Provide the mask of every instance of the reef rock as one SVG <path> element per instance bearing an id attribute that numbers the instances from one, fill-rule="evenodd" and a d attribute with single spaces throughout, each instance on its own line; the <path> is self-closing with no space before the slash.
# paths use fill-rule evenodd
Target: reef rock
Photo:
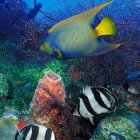
<path id="1" fill-rule="evenodd" d="M 13 140 L 14 135 L 16 131 L 15 129 L 15 125 L 18 121 L 16 116 L 12 114 L 8 114 L 10 115 L 6 115 L 0 118 L 0 140 Z"/>
<path id="2" fill-rule="evenodd" d="M 93 134 L 92 138 L 89 140 L 140 140 L 140 133 L 134 122 L 126 118 L 117 116 L 117 117 L 115 116 L 111 116 L 113 117 L 108 117 L 102 120 L 96 130 Z"/>

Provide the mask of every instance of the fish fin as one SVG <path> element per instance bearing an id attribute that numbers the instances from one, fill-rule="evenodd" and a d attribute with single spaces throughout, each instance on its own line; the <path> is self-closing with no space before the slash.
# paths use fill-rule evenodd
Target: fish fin
<path id="1" fill-rule="evenodd" d="M 93 21 L 93 16 L 94 18 L 96 14 L 104 8 L 113 2 L 115 0 L 112 0 L 112 1 L 104 3 L 104 4 L 97 6 L 81 14 L 80 16 L 82 16 L 87 19 L 87 20 L 91 25 L 92 19 Z"/>
<path id="2" fill-rule="evenodd" d="M 17 140 L 18 138 L 19 132 L 17 130 L 14 136 L 14 139 Z"/>
<path id="3" fill-rule="evenodd" d="M 117 107 L 118 105 L 118 101 L 117 97 L 113 94 L 110 94 L 114 97 L 115 101 Z"/>
<path id="4" fill-rule="evenodd" d="M 119 47 L 125 43 L 117 44 L 112 44 L 108 43 L 103 40 L 102 42 L 101 40 L 97 42 L 99 42 L 98 48 L 100 49 L 95 50 L 97 51 L 88 55 L 90 56 L 92 56 L 95 55 L 93 56 L 105 54 L 113 50 L 118 48 Z"/>
<path id="5" fill-rule="evenodd" d="M 94 122 L 94 117 L 93 117 L 89 118 L 89 119 L 92 125 L 96 124 Z"/>
<path id="6" fill-rule="evenodd" d="M 116 33 L 116 30 L 115 25 L 113 21 L 109 16 L 105 16 L 101 22 L 99 23 L 95 29 L 96 32 L 98 37 L 105 35 L 111 35 Z"/>
<path id="7" fill-rule="evenodd" d="M 75 111 L 74 110 L 73 115 L 81 117 L 80 116 L 80 114 L 78 112 L 78 106 Z"/>
<path id="8" fill-rule="evenodd" d="M 41 48 L 41 50 L 49 54 L 52 54 L 53 51 L 51 47 L 50 49 L 50 46 L 47 44 L 42 44 L 40 48 Z"/>
<path id="9" fill-rule="evenodd" d="M 53 50 L 56 52 L 57 52 L 58 56 L 56 56 L 60 59 L 63 59 L 63 56 L 60 50 L 56 49 Z"/>
<path id="10" fill-rule="evenodd" d="M 87 11 L 80 14 L 74 16 L 62 21 L 51 28 L 48 32 L 49 33 L 53 32 L 55 30 L 60 27 L 63 27 L 64 25 L 72 23 L 73 21 L 77 21 L 76 22 L 82 19 L 83 20 L 84 18 L 84 21 L 89 22 L 87 23 L 91 25 L 93 17 L 101 10 L 105 7 L 113 2 L 115 0 L 112 0 L 112 1 L 104 3 L 104 4 L 94 7 L 91 9 Z"/>
<path id="11" fill-rule="evenodd" d="M 112 44 L 112 48 L 115 49 L 119 47 L 125 43 L 121 43 L 119 44 Z"/>
<path id="12" fill-rule="evenodd" d="M 119 48 L 121 45 L 125 44 L 125 42 L 118 44 L 112 44 L 112 48 L 115 49 Z"/>

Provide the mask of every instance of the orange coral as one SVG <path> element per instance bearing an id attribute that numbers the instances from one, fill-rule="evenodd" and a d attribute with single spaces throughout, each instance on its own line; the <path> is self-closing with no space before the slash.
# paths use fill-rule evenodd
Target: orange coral
<path id="1" fill-rule="evenodd" d="M 62 80 L 60 76 L 50 71 L 46 73 L 45 74 L 45 75 L 39 82 L 32 101 L 31 106 L 31 118 L 33 123 L 36 123 L 44 125 L 47 127 L 50 127 L 54 132 L 56 136 L 57 140 L 73 140 L 75 136 L 80 135 L 88 136 L 91 134 L 92 128 L 91 130 L 91 126 L 87 121 L 85 122 L 84 120 L 80 121 L 79 120 L 76 116 L 73 116 L 71 112 L 71 108 L 66 104 L 64 100 L 65 98 L 65 93 L 64 86 Z"/>
<path id="2" fill-rule="evenodd" d="M 59 124 L 61 124 L 61 120 L 62 118 L 60 110 L 64 110 L 62 109 L 60 109 L 63 105 L 64 104 L 65 92 L 62 80 L 60 76 L 50 71 L 46 72 L 44 77 L 39 81 L 38 86 L 35 92 L 31 105 L 31 114 L 32 120 L 36 123 L 42 124 L 47 126 L 48 127 L 52 128 L 52 129 L 55 133 L 56 136 L 58 140 L 63 140 L 65 136 L 64 135 L 59 127 Z M 58 109 L 55 104 L 63 104 L 59 106 L 61 107 Z M 57 103 L 56 102 L 57 100 Z"/>

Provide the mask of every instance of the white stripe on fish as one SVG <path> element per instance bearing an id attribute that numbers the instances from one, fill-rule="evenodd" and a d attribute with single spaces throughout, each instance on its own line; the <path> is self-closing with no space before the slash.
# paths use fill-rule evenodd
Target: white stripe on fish
<path id="1" fill-rule="evenodd" d="M 82 93 L 80 97 L 79 96 L 80 101 L 78 106 L 73 115 L 75 115 L 83 117 L 90 120 L 91 123 L 94 124 L 93 118 L 96 116 L 100 115 L 98 114 L 109 113 L 115 111 L 117 106 L 117 100 L 115 96 L 107 89 L 103 87 L 93 87 L 95 88 L 86 87 L 86 88 L 82 90 Z"/>

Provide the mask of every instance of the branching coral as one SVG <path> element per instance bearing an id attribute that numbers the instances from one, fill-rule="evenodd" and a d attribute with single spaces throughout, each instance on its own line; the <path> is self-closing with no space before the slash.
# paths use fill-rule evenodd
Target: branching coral
<path id="1" fill-rule="evenodd" d="M 20 35 L 19 40 L 21 46 L 29 46 L 33 48 L 34 49 L 38 49 L 39 47 L 43 42 L 47 32 L 47 31 L 42 25 L 42 29 L 41 30 L 39 24 L 36 23 L 32 20 L 28 20 L 30 21 L 25 21 L 25 22 L 21 28 L 19 30 Z"/>

